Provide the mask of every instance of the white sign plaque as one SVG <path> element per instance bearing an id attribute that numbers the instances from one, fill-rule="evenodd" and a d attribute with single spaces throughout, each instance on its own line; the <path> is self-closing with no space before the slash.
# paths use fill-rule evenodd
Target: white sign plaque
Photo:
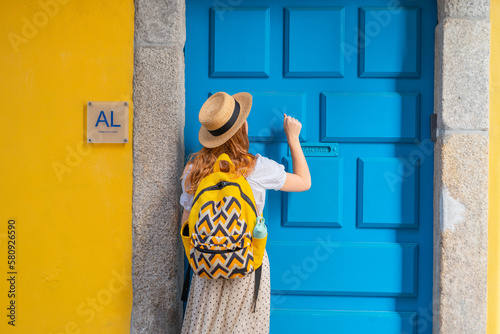
<path id="1" fill-rule="evenodd" d="M 87 143 L 128 143 L 128 134 L 129 106 L 127 101 L 89 101 L 87 104 Z"/>

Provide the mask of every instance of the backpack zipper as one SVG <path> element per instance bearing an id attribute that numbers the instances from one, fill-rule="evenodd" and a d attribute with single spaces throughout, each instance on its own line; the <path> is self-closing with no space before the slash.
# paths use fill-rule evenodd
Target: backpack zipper
<path id="1" fill-rule="evenodd" d="M 232 186 L 230 185 L 236 186 L 239 188 L 241 196 L 250 206 L 254 212 L 257 217 L 257 213 L 255 208 L 250 198 L 245 194 L 243 192 L 240 185 L 238 183 L 234 182 L 225 181 L 221 181 L 215 185 L 205 188 L 198 193 L 191 206 L 195 206 L 194 205 L 198 199 L 199 199 L 200 195 L 206 191 L 213 190 L 219 190 L 227 186 Z"/>
<path id="2" fill-rule="evenodd" d="M 193 247 L 200 252 L 213 254 L 217 254 L 234 252 L 242 250 L 243 248 L 230 249 L 214 250 L 205 249 L 201 249 L 198 247 Z"/>

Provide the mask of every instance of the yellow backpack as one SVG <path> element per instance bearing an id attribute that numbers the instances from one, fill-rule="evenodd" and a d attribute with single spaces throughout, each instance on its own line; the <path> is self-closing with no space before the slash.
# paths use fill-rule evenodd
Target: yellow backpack
<path id="1" fill-rule="evenodd" d="M 260 282 L 261 268 L 267 237 L 257 238 L 252 237 L 257 218 L 256 206 L 252 190 L 246 178 L 242 175 L 235 178 L 235 166 L 227 154 L 223 153 L 218 158 L 213 167 L 213 172 L 201 180 L 195 193 L 188 219 L 182 224 L 181 235 L 186 256 L 189 261 L 189 265 L 184 284 L 182 300 L 186 301 L 189 288 L 189 271 L 191 267 L 196 275 L 209 279 L 232 279 L 245 276 L 255 270 L 254 311 Z M 222 160 L 229 162 L 229 172 L 222 172 L 219 165 Z"/>

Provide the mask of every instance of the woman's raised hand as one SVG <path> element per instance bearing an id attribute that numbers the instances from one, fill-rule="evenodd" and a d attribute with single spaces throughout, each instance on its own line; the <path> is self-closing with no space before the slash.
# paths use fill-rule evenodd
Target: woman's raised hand
<path id="1" fill-rule="evenodd" d="M 283 127 L 287 138 L 289 140 L 292 138 L 298 137 L 299 136 L 302 125 L 297 119 L 292 117 L 285 114 L 284 115 Z"/>

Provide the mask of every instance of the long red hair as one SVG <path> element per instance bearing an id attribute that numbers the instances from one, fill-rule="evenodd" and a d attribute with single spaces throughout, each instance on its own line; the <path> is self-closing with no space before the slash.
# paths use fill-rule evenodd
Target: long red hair
<path id="1" fill-rule="evenodd" d="M 236 168 L 236 177 L 242 175 L 247 176 L 254 167 L 256 160 L 254 155 L 248 152 L 249 146 L 248 134 L 246 132 L 245 124 L 243 124 L 237 132 L 228 140 L 220 146 L 213 148 L 208 148 L 204 147 L 197 152 L 192 153 L 188 155 L 188 161 L 180 178 L 181 182 L 190 165 L 192 165 L 191 169 L 186 179 L 186 185 L 190 185 L 184 189 L 189 194 L 194 194 L 200 181 L 206 176 L 212 173 L 213 166 L 220 154 L 225 153 L 229 156 Z M 229 167 L 226 162 L 221 161 L 221 171 L 227 171 Z"/>

